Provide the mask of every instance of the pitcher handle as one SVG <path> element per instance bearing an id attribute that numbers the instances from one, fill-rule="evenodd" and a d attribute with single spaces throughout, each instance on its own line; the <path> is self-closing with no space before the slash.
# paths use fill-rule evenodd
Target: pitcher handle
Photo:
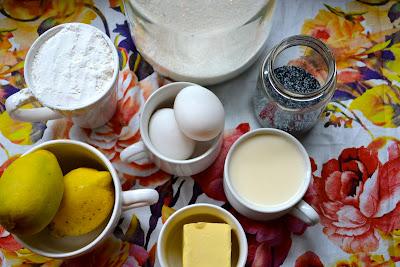
<path id="1" fill-rule="evenodd" d="M 50 120 L 62 118 L 63 117 L 50 109 L 46 107 L 29 109 L 21 109 L 21 107 L 27 104 L 37 101 L 37 100 L 30 90 L 26 88 L 8 97 L 5 103 L 5 106 L 9 116 L 14 120 L 22 122 L 37 122 Z"/>
<path id="2" fill-rule="evenodd" d="M 158 192 L 156 190 L 152 189 L 138 189 L 134 190 L 124 191 L 122 193 L 122 211 L 126 211 L 130 209 L 151 205 L 158 202 L 159 196 Z"/>
<path id="3" fill-rule="evenodd" d="M 296 217 L 305 223 L 311 226 L 315 225 L 315 224 L 319 223 L 320 219 L 318 213 L 307 203 L 303 200 L 301 200 L 288 212 L 292 215 Z"/>
<path id="4" fill-rule="evenodd" d="M 144 141 L 140 141 L 136 143 L 131 145 L 123 150 L 120 154 L 120 157 L 122 161 L 127 163 L 142 159 L 149 157 L 149 155 L 143 142 Z"/>

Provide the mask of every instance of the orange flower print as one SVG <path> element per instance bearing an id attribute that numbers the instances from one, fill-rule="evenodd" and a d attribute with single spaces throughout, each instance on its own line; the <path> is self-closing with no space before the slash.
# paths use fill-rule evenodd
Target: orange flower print
<path id="1" fill-rule="evenodd" d="M 332 50 L 335 56 L 337 62 L 338 68 L 343 69 L 355 65 L 353 59 L 358 55 L 365 51 L 365 43 L 369 46 L 372 45 L 366 34 L 363 33 L 365 29 L 363 25 L 359 21 L 355 21 L 354 23 L 329 11 L 324 9 L 325 10 L 320 10 L 319 14 L 313 19 L 306 19 L 300 33 L 313 36 L 325 42 Z"/>
<path id="2" fill-rule="evenodd" d="M 121 12 L 124 14 L 125 14 L 123 2 L 122 0 L 109 0 L 110 6 L 112 8 L 120 8 Z"/>
<path id="3" fill-rule="evenodd" d="M 362 76 L 361 72 L 353 68 L 359 64 L 371 66 L 375 63 L 370 59 L 366 58 L 367 54 L 371 54 L 383 49 L 387 46 L 385 36 L 390 35 L 398 30 L 390 28 L 373 32 L 367 32 L 361 22 L 363 19 L 361 15 L 356 18 L 349 19 L 345 16 L 340 16 L 332 12 L 336 10 L 339 13 L 345 13 L 339 8 L 331 8 L 331 12 L 325 9 L 320 11 L 314 19 L 306 19 L 301 31 L 302 34 L 314 36 L 325 42 L 331 49 L 335 57 L 338 70 L 338 82 L 349 83 L 359 80 Z"/>
<path id="4" fill-rule="evenodd" d="M 21 50 L 15 51 L 11 53 L 13 46 L 10 41 L 11 38 L 14 38 L 13 32 L 17 29 L 0 29 L 0 37 L 1 41 L 0 46 L 0 80 L 6 80 L 16 87 L 17 86 L 16 81 L 16 77 L 10 75 L 14 71 L 22 71 L 27 50 Z"/>
<path id="5" fill-rule="evenodd" d="M 162 207 L 162 211 L 161 213 L 162 215 L 161 220 L 162 218 L 162 222 L 164 225 L 167 220 L 176 210 L 167 206 L 163 205 Z"/>
<path id="6" fill-rule="evenodd" d="M 1 252 L 3 252 L 4 258 L 9 266 L 17 266 L 30 267 L 39 266 L 54 267 L 58 267 L 62 264 L 62 260 L 53 259 L 42 256 L 41 256 L 30 251 L 27 249 L 23 248 L 16 251 L 10 251 L 2 249 Z"/>
<path id="7" fill-rule="evenodd" d="M 40 34 L 49 28 L 63 23 L 74 22 L 89 23 L 98 16 L 103 16 L 94 5 L 94 1 L 88 0 L 45 1 L 33 0 L 35 1 L 22 1 L 24 0 L 12 1 L 8 0 L 1 3 L 2 13 L 7 17 L 0 21 L 0 29 L 16 29 L 13 33 L 15 39 L 14 40 L 19 46 L 19 50 L 25 50 L 27 51 Z"/>

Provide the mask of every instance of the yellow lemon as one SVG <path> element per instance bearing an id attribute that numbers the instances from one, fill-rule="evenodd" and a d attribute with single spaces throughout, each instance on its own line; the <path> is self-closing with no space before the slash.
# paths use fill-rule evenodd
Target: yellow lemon
<path id="1" fill-rule="evenodd" d="M 54 154 L 46 150 L 37 150 L 14 161 L 5 171 L 0 179 L 0 224 L 10 233 L 23 236 L 32 235 L 39 232 L 47 226 L 53 218 L 57 211 L 60 205 L 64 190 L 63 175 L 59 164 Z"/>
<path id="2" fill-rule="evenodd" d="M 67 236 L 76 236 L 85 234 L 93 230 L 101 224 L 106 219 L 113 207 L 114 203 L 114 189 L 111 174 L 107 171 L 100 171 L 89 168 L 79 168 L 71 171 L 64 176 L 64 195 L 59 209 L 55 216 L 49 225 L 49 230 L 51 235 L 57 238 L 61 238 Z"/>

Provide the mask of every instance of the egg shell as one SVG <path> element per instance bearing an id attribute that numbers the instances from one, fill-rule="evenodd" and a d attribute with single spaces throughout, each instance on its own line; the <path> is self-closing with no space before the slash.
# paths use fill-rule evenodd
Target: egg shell
<path id="1" fill-rule="evenodd" d="M 213 139 L 215 137 L 223 130 L 225 121 L 225 114 L 223 106 L 218 97 L 211 91 L 203 87 L 196 85 L 189 86 L 181 90 L 177 95 L 174 102 L 175 117 L 179 127 L 184 134 L 193 139 L 199 141 L 205 141 Z"/>
<path id="2" fill-rule="evenodd" d="M 188 159 L 193 153 L 195 149 L 196 142 L 185 135 L 183 133 L 179 128 L 177 124 L 175 119 L 174 110 L 170 108 L 164 108 L 156 111 L 152 116 L 149 122 L 149 137 L 152 144 L 159 153 L 171 159 L 177 160 L 181 160 Z"/>

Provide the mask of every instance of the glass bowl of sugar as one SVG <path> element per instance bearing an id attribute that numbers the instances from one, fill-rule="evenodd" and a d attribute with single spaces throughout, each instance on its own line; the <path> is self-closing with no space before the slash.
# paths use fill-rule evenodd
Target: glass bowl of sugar
<path id="1" fill-rule="evenodd" d="M 225 81 L 236 76 L 245 70 L 256 60 L 263 50 L 271 30 L 276 0 L 225 0 L 215 1 L 193 0 L 124 0 L 125 12 L 136 47 L 145 60 L 150 63 L 159 74 L 169 77 L 177 81 L 185 81 L 203 85 L 210 85 Z"/>

